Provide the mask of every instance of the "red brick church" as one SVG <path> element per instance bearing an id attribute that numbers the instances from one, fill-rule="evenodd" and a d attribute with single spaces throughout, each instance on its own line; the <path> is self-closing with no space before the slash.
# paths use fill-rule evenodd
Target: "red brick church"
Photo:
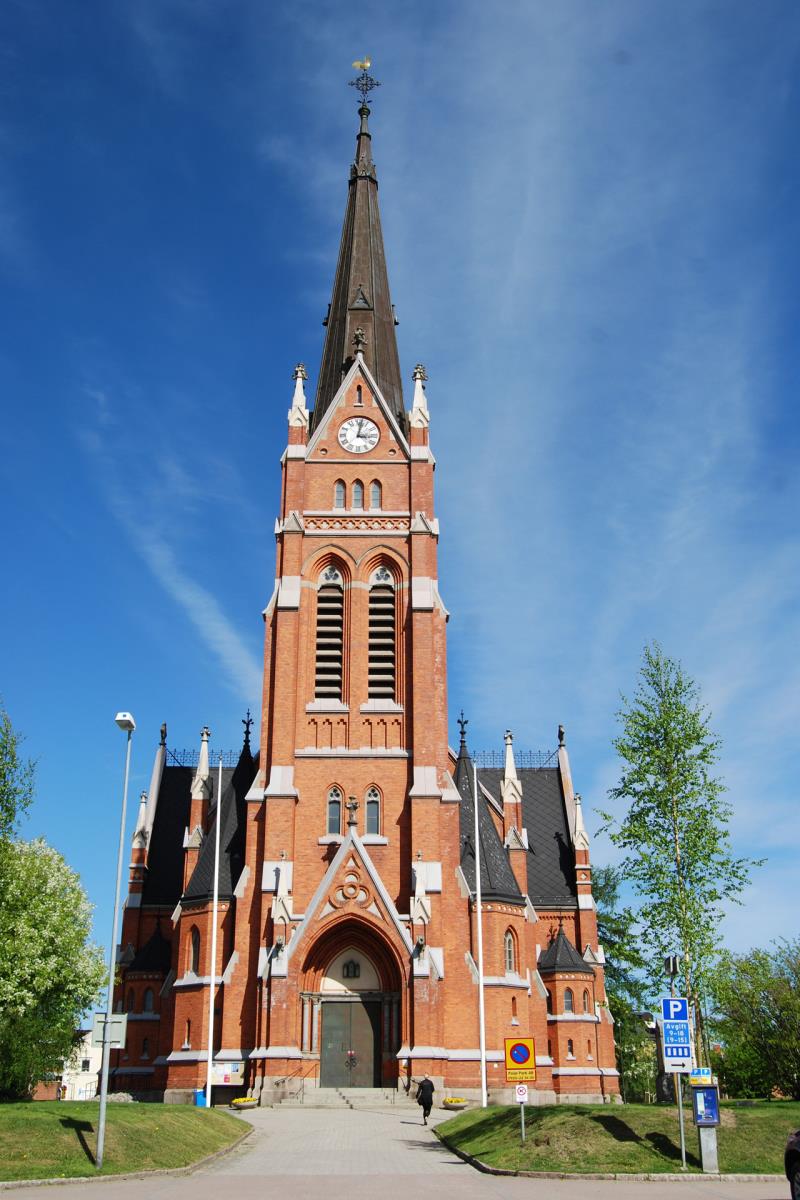
<path id="1" fill-rule="evenodd" d="M 439 591 L 433 457 L 425 369 L 415 366 L 410 408 L 405 404 L 378 206 L 378 186 L 364 91 L 314 407 L 307 408 L 305 368 L 297 366 L 283 454 L 274 590 L 263 611 L 266 629 L 259 750 L 251 748 L 249 715 L 240 756 L 223 768 L 221 793 L 204 728 L 199 752 L 188 764 L 167 750 L 165 726 L 137 821 L 121 940 L 117 1008 L 129 1012 L 127 1049 L 112 1054 L 112 1088 L 181 1099 L 206 1082 L 215 829 L 219 820 L 221 847 L 215 993 L 215 1100 L 249 1092 L 265 1103 L 317 1087 L 399 1088 L 427 1073 L 441 1091 L 480 1095 L 474 773 L 463 720 L 458 750 L 448 740 L 446 637 L 448 614 Z M 492 1101 L 510 1099 L 504 1064 L 504 1038 L 534 1036 L 537 1074 L 531 1101 L 615 1099 L 619 1087 L 592 892 L 588 842 L 561 728 L 551 755 L 516 761 L 510 732 L 493 765 L 477 770 L 488 1088 Z"/>

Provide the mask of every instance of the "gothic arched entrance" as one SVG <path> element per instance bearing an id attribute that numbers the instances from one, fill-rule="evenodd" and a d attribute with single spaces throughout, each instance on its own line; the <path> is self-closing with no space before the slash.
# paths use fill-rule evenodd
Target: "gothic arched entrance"
<path id="1" fill-rule="evenodd" d="M 319 1057 L 319 1087 L 374 1087 L 383 1084 L 395 1085 L 397 1080 L 397 1053 L 400 1043 L 401 1015 L 401 973 L 393 954 L 382 938 L 359 921 L 344 921 L 325 933 L 312 948 L 306 960 L 301 993 L 303 1040 L 306 1052 Z"/>

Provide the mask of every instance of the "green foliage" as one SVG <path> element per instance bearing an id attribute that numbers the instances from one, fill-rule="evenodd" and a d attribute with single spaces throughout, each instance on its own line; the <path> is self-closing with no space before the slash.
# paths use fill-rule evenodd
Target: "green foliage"
<path id="1" fill-rule="evenodd" d="M 59 854 L 42 841 L 0 841 L 0 1097 L 27 1096 L 35 1082 L 49 1072 L 58 1071 L 73 1047 L 76 1026 L 82 1013 L 95 1001 L 105 974 L 100 949 L 88 942 L 92 911 L 79 879 Z"/>
<path id="2" fill-rule="evenodd" d="M 8 714 L 0 702 L 0 841 L 9 839 L 17 830 L 20 820 L 32 802 L 34 768 L 32 762 L 22 760 L 20 754 L 21 736 L 15 732 Z"/>
<path id="3" fill-rule="evenodd" d="M 622 761 L 621 782 L 608 793 L 623 813 L 602 813 L 611 841 L 627 853 L 620 870 L 641 899 L 637 917 L 642 927 L 647 973 L 655 986 L 663 987 L 663 957 L 677 951 L 682 953 L 686 992 L 694 1002 L 699 1027 L 704 978 L 720 949 L 720 924 L 726 902 L 736 901 L 749 880 L 749 868 L 757 863 L 732 855 L 728 828 L 731 806 L 723 797 L 724 785 L 713 773 L 721 742 L 710 730 L 709 715 L 701 705 L 696 684 L 655 644 L 644 648 L 638 689 L 632 701 L 623 697 L 623 707 L 618 714 L 622 732 L 613 744 Z"/>
<path id="4" fill-rule="evenodd" d="M 643 1099 L 656 1090 L 656 1058 L 654 1041 L 637 1013 L 647 1007 L 647 989 L 642 977 L 645 964 L 636 927 L 636 919 L 631 907 L 620 905 L 621 874 L 617 868 L 609 866 L 593 867 L 592 889 L 597 911 L 598 940 L 606 952 L 605 981 L 609 1007 L 615 1022 L 614 1031 L 617 1062 L 623 1099 L 629 1102 Z"/>
<path id="5" fill-rule="evenodd" d="M 724 953 L 710 977 L 710 993 L 713 1005 L 712 1027 L 723 1048 L 717 1060 L 720 1076 L 727 1092 L 734 1095 L 769 1095 L 775 1090 L 800 1101 L 800 940 L 775 942 L 769 950 L 755 949 L 746 954 Z"/>

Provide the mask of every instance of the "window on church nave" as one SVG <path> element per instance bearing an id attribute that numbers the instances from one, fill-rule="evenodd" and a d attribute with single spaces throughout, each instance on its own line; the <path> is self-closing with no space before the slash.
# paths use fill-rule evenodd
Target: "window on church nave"
<path id="1" fill-rule="evenodd" d="M 336 480 L 334 487 L 334 509 L 344 509 L 346 502 L 346 490 L 344 481 L 340 480 Z"/>
<path id="2" fill-rule="evenodd" d="M 380 567 L 373 574 L 370 582 L 369 603 L 369 642 L 368 697 L 372 699 L 383 699 L 393 701 L 395 697 L 396 665 L 395 594 L 392 576 L 386 567 Z"/>
<path id="3" fill-rule="evenodd" d="M 362 482 L 358 480 L 356 480 L 353 485 L 353 509 L 363 509 L 364 505 L 364 486 Z"/>
<path id="4" fill-rule="evenodd" d="M 323 571 L 317 595 L 315 698 L 342 701 L 344 596 L 341 573 L 334 567 L 330 566 Z"/>
<path id="5" fill-rule="evenodd" d="M 143 1011 L 147 1013 L 153 1012 L 154 1006 L 154 999 L 153 990 L 149 987 L 145 989 L 143 997 Z"/>
<path id="6" fill-rule="evenodd" d="M 566 988 L 564 992 L 564 1013 L 574 1013 L 574 998 L 572 989 Z"/>
<path id="7" fill-rule="evenodd" d="M 365 833 L 377 835 L 380 833 L 380 794 L 376 788 L 372 787 L 367 791 L 366 798 L 366 812 Z"/>
<path id="8" fill-rule="evenodd" d="M 328 792 L 327 807 L 326 832 L 330 835 L 337 835 L 341 833 L 342 794 L 340 790 L 334 787 Z"/>
<path id="9" fill-rule="evenodd" d="M 382 490 L 380 482 L 376 480 L 373 480 L 370 485 L 370 509 L 380 509 L 382 505 Z"/>

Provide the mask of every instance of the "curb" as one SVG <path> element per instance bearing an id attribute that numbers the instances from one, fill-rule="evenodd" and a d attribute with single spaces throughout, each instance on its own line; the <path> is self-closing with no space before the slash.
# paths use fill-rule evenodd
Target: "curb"
<path id="1" fill-rule="evenodd" d="M 254 1131 L 254 1126 L 248 1125 L 247 1129 L 232 1143 L 186 1166 L 173 1168 L 158 1168 L 148 1171 L 100 1174 L 63 1178 L 57 1177 L 53 1178 L 0 1181 L 0 1191 L 22 1188 L 108 1182 L 119 1180 L 144 1179 L 160 1176 L 172 1176 L 189 1175 L 220 1158 L 230 1153 L 242 1144 Z"/>
<path id="2" fill-rule="evenodd" d="M 560 1180 L 605 1180 L 622 1181 L 700 1183 L 708 1181 L 733 1182 L 786 1182 L 785 1175 L 760 1173 L 746 1174 L 704 1173 L 632 1173 L 590 1172 L 580 1173 L 560 1171 L 533 1171 L 496 1168 L 487 1164 L 452 1145 L 450 1141 L 434 1127 L 433 1133 L 449 1151 L 482 1173 L 499 1176 Z"/>

